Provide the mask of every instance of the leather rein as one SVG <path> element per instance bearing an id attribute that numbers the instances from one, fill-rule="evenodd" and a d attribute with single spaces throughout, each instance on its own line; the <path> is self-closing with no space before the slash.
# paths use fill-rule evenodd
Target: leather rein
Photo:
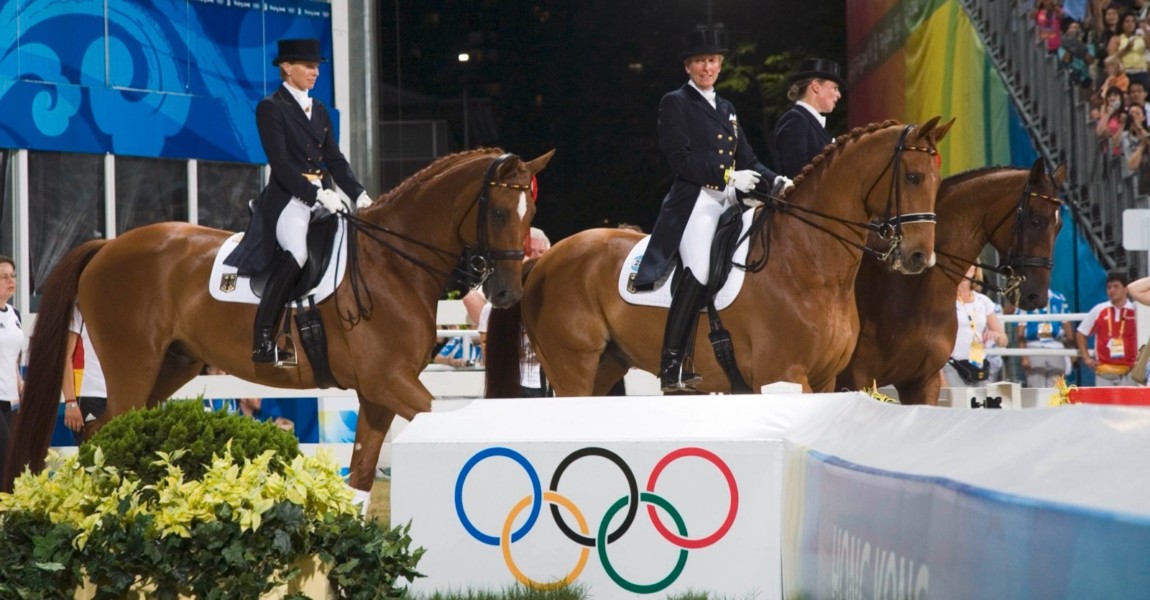
<path id="1" fill-rule="evenodd" d="M 491 248 L 488 239 L 490 200 L 490 189 L 498 187 L 530 192 L 532 186 L 496 181 L 498 171 L 507 160 L 519 157 L 511 153 L 504 153 L 493 160 L 486 170 L 479 192 L 460 219 L 461 224 L 473 209 L 478 208 L 476 223 L 476 248 L 464 245 L 463 252 L 458 255 L 385 226 L 376 224 L 349 213 L 336 213 L 348 222 L 348 262 L 349 282 L 356 305 L 355 311 L 344 312 L 337 307 L 341 319 L 350 329 L 362 318 L 370 318 L 374 304 L 370 290 L 361 284 L 364 278 L 358 261 L 356 235 L 363 234 L 412 264 L 432 274 L 447 279 L 455 275 L 472 290 L 480 286 L 495 272 L 495 262 L 508 260 L 523 261 L 524 250 Z M 455 266 L 449 271 L 433 265 L 391 242 L 388 237 L 395 238 L 429 251 L 439 256 L 456 258 Z"/>
<path id="2" fill-rule="evenodd" d="M 904 151 L 924 152 L 933 156 L 937 155 L 937 150 L 931 147 L 906 145 L 906 138 L 915 125 L 905 125 L 901 133 L 890 160 L 868 189 L 864 198 L 868 197 L 888 170 L 892 172 L 891 186 L 883 219 L 861 223 L 848 220 L 790 202 L 773 193 L 764 193 L 753 190 L 748 194 L 763 201 L 765 206 L 737 243 L 741 243 L 755 231 L 761 229 L 764 233 L 764 252 L 762 258 L 737 266 L 753 273 L 761 270 L 769 260 L 770 240 L 770 221 L 775 212 L 789 211 L 799 221 L 824 232 L 844 243 L 885 263 L 889 263 L 901 244 L 903 238 L 902 225 L 906 223 L 926 222 L 936 223 L 936 212 L 926 212 L 902 214 L 901 205 L 900 158 Z M 874 232 L 890 243 L 889 249 L 882 252 L 850 240 L 811 219 L 797 213 L 802 213 L 842 224 L 854 229 Z"/>

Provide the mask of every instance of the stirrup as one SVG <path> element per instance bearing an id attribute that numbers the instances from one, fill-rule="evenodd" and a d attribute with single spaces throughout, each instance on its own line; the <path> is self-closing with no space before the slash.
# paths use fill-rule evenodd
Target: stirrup
<path id="1" fill-rule="evenodd" d="M 285 347 L 281 350 L 278 343 L 274 345 L 274 351 L 275 359 L 272 364 L 277 368 L 298 368 L 298 363 L 297 354 L 295 351 L 295 345 L 291 335 L 287 333 L 281 335 L 285 342 Z"/>
<path id="2" fill-rule="evenodd" d="M 698 393 L 696 388 L 702 381 L 702 377 L 694 373 L 680 369 L 677 378 L 671 382 L 663 382 L 661 377 L 661 391 L 666 394 Z"/>

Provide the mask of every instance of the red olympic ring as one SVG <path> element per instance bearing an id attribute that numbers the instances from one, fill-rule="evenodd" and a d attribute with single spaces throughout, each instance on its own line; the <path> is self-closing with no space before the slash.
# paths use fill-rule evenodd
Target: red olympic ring
<path id="1" fill-rule="evenodd" d="M 719 469 L 727 481 L 730 495 L 730 508 L 724 521 L 715 532 L 701 539 L 690 539 L 671 532 L 661 521 L 652 503 L 647 506 L 648 513 L 656 530 L 668 541 L 681 548 L 690 549 L 704 548 L 713 544 L 724 536 L 732 526 L 737 513 L 739 500 L 737 486 L 732 472 L 726 463 L 715 454 L 705 449 L 694 447 L 685 447 L 668 454 L 653 468 L 645 491 L 654 493 L 657 480 L 663 469 L 674 461 L 687 456 L 693 456 L 705 459 Z"/>

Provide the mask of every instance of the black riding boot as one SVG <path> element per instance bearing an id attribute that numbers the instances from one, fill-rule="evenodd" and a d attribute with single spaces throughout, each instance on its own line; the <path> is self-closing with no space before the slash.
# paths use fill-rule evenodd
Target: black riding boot
<path id="1" fill-rule="evenodd" d="M 683 366 L 691 351 L 689 344 L 693 327 L 696 325 L 706 286 L 698 282 L 689 269 L 686 269 L 673 296 L 665 329 L 660 368 L 660 380 L 663 393 L 692 392 L 702 379 L 698 374 L 683 370 Z"/>
<path id="2" fill-rule="evenodd" d="M 276 361 L 276 332 L 290 293 L 301 273 L 300 267 L 290 252 L 280 251 L 274 260 L 276 261 L 262 294 L 254 322 L 253 347 L 252 359 L 254 363 L 270 363 Z M 279 360 L 287 360 L 291 357 L 281 351 Z"/>

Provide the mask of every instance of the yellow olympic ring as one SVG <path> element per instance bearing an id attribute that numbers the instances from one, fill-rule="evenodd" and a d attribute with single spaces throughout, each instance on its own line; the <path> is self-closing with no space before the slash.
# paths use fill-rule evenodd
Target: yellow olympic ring
<path id="1" fill-rule="evenodd" d="M 544 583 L 536 581 L 526 576 L 516 565 L 511 554 L 511 531 L 515 520 L 519 513 L 532 503 L 533 496 L 528 495 L 512 508 L 505 522 L 501 532 L 500 544 L 506 565 L 519 582 L 532 588 L 545 590 L 558 589 L 575 581 L 580 575 L 586 564 L 589 554 L 589 547 L 582 547 L 576 566 L 562 579 L 551 583 Z M 589 529 L 586 521 L 581 512 L 572 501 L 557 492 L 547 491 L 543 495 L 544 501 L 562 506 L 568 510 L 575 518 L 581 533 L 585 535 L 589 534 Z"/>

